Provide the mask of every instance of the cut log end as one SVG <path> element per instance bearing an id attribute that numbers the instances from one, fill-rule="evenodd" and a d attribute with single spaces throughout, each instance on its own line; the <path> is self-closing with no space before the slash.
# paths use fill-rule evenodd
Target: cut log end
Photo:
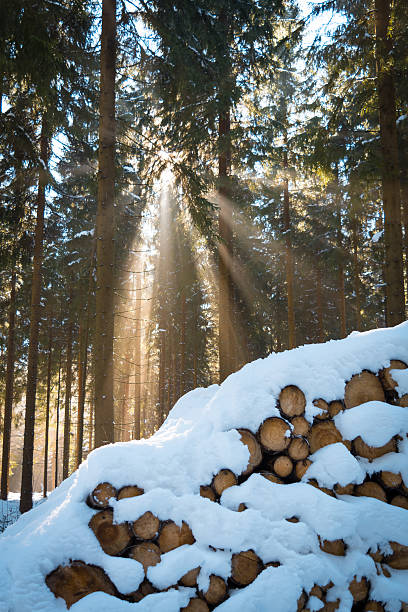
<path id="1" fill-rule="evenodd" d="M 329 418 L 330 416 L 328 403 L 324 400 L 320 398 L 313 401 L 314 406 L 315 406 L 320 409 L 320 413 L 315 416 L 316 419 L 321 420 L 325 420 Z"/>
<path id="2" fill-rule="evenodd" d="M 216 606 L 220 604 L 226 597 L 227 593 L 227 586 L 224 580 L 220 577 L 215 575 L 210 575 L 210 583 L 207 591 L 203 592 L 202 595 L 206 601 L 210 606 Z"/>
<path id="3" fill-rule="evenodd" d="M 138 519 L 134 521 L 132 526 L 134 535 L 138 538 L 144 540 L 150 540 L 155 538 L 159 530 L 160 522 L 158 518 L 149 511 L 147 511 Z"/>
<path id="4" fill-rule="evenodd" d="M 392 391 L 396 388 L 398 383 L 394 380 L 391 374 L 391 370 L 403 369 L 407 369 L 407 364 L 399 360 L 390 360 L 390 366 L 380 371 L 379 376 L 385 390 L 388 391 Z"/>
<path id="5" fill-rule="evenodd" d="M 141 563 L 143 567 L 146 574 L 148 567 L 157 565 L 160 562 L 161 556 L 159 547 L 155 544 L 151 542 L 143 542 L 132 547 L 129 552 L 129 557 Z"/>
<path id="6" fill-rule="evenodd" d="M 278 417 L 272 417 L 265 420 L 260 427 L 258 436 L 262 446 L 267 452 L 280 452 L 285 450 L 289 446 L 291 439 L 291 429 L 287 422 Z"/>
<path id="7" fill-rule="evenodd" d="M 306 473 L 308 469 L 312 464 L 312 462 L 308 459 L 304 459 L 306 460 L 298 461 L 296 462 L 295 469 L 296 479 L 301 480 L 302 478 Z"/>
<path id="8" fill-rule="evenodd" d="M 119 554 L 128 546 L 132 536 L 130 528 L 127 523 L 115 524 L 113 522 L 113 512 L 110 510 L 103 510 L 103 511 L 96 513 L 89 522 L 89 526 L 92 530 L 97 538 L 103 550 L 106 554 L 115 556 Z"/>
<path id="9" fill-rule="evenodd" d="M 185 611 L 188 612 L 209 612 L 209 608 L 207 604 L 203 599 L 197 598 L 194 598 L 190 599 L 189 604 L 185 607 L 181 608 L 181 612 Z"/>
<path id="10" fill-rule="evenodd" d="M 322 551 L 332 555 L 339 556 L 345 556 L 345 544 L 342 539 L 332 540 L 333 541 L 325 540 L 320 540 L 320 547 Z"/>
<path id="11" fill-rule="evenodd" d="M 309 435 L 310 431 L 310 424 L 305 417 L 301 416 L 297 416 L 299 417 L 294 417 L 291 421 L 291 422 L 293 426 L 293 434 L 297 436 L 302 436 L 306 437 Z"/>
<path id="12" fill-rule="evenodd" d="M 201 568 L 197 567 L 187 572 L 179 581 L 182 586 L 189 587 L 193 588 L 197 586 L 197 581 L 199 573 Z"/>
<path id="13" fill-rule="evenodd" d="M 327 445 L 333 444 L 338 442 L 342 442 L 342 437 L 340 433 L 337 429 L 332 421 L 322 421 L 312 426 L 310 436 L 309 435 L 310 452 L 313 453 Z"/>
<path id="14" fill-rule="evenodd" d="M 262 460 L 262 451 L 260 446 L 254 435 L 249 430 L 243 429 L 238 429 L 239 435 L 240 433 L 242 443 L 247 446 L 249 453 L 249 458 L 248 465 L 241 475 L 248 475 L 252 473 L 256 467 L 258 467 Z"/>
<path id="15" fill-rule="evenodd" d="M 293 462 L 290 457 L 285 455 L 281 455 L 274 460 L 273 465 L 273 470 L 279 478 L 284 478 L 288 477 L 292 473 L 293 469 Z"/>
<path id="16" fill-rule="evenodd" d="M 262 568 L 262 563 L 259 557 L 251 550 L 238 553 L 232 555 L 231 568 L 231 577 L 234 582 L 235 583 L 240 586 L 246 586 L 254 581 Z"/>
<path id="17" fill-rule="evenodd" d="M 374 374 L 368 371 L 364 371 L 352 377 L 350 381 L 346 384 L 344 401 L 346 409 L 349 409 L 364 403 L 371 401 L 385 401 L 385 397 L 384 390 L 378 377 Z"/>
<path id="18" fill-rule="evenodd" d="M 235 474 L 231 470 L 227 469 L 223 469 L 215 475 L 212 484 L 214 490 L 218 496 L 221 496 L 224 490 L 228 488 L 237 484 L 237 478 Z"/>
<path id="19" fill-rule="evenodd" d="M 261 471 L 260 474 L 262 476 L 266 479 L 273 483 L 278 484 L 283 484 L 283 481 L 278 477 L 274 474 L 270 472 L 265 471 Z"/>
<path id="20" fill-rule="evenodd" d="M 200 496 L 209 499 L 214 502 L 216 501 L 216 495 L 214 491 L 211 486 L 205 485 L 201 485 L 200 488 Z"/>
<path id="21" fill-rule="evenodd" d="M 126 486 L 122 488 L 121 488 L 117 495 L 117 499 L 120 500 L 126 498 L 135 497 L 144 494 L 144 489 L 141 488 L 137 486 Z"/>
<path id="22" fill-rule="evenodd" d="M 362 577 L 359 581 L 355 576 L 349 586 L 349 589 L 353 597 L 354 602 L 357 603 L 365 600 L 367 597 L 369 589 L 369 584 L 366 578 Z"/>
<path id="23" fill-rule="evenodd" d="M 386 495 L 384 490 L 378 483 L 369 481 L 358 485 L 355 488 L 355 495 L 358 496 L 372 497 L 384 502 L 386 502 Z"/>
<path id="24" fill-rule="evenodd" d="M 161 553 L 165 553 L 186 544 L 192 544 L 196 541 L 189 526 L 183 521 L 181 527 L 172 521 L 170 521 L 162 527 L 158 540 Z"/>
<path id="25" fill-rule="evenodd" d="M 102 569 L 96 566 L 86 564 L 81 561 L 73 561 L 69 566 L 60 566 L 48 575 L 45 580 L 48 587 L 54 594 L 57 597 L 64 599 L 68 608 L 84 597 L 94 592 L 101 591 L 113 596 L 117 595 L 116 589 L 111 581 Z"/>
<path id="26" fill-rule="evenodd" d="M 88 497 L 87 502 L 92 508 L 99 509 L 105 509 L 109 507 L 111 498 L 116 498 L 117 492 L 116 488 L 108 482 L 105 482 L 98 484 L 92 492 Z"/>
<path id="27" fill-rule="evenodd" d="M 353 441 L 353 445 L 355 454 L 361 457 L 366 458 L 371 460 L 382 456 L 388 453 L 397 451 L 397 444 L 395 439 L 393 438 L 387 443 L 380 447 L 376 447 L 366 444 L 360 436 L 359 436 Z"/>
<path id="28" fill-rule="evenodd" d="M 279 399 L 280 410 L 284 416 L 289 418 L 302 415 L 305 411 L 306 401 L 304 393 L 297 386 L 291 385 L 286 387 L 280 392 Z"/>
<path id="29" fill-rule="evenodd" d="M 310 449 L 307 440 L 301 437 L 297 437 L 292 439 L 288 448 L 288 453 L 291 458 L 295 461 L 299 461 L 304 460 L 308 457 L 310 453 Z"/>

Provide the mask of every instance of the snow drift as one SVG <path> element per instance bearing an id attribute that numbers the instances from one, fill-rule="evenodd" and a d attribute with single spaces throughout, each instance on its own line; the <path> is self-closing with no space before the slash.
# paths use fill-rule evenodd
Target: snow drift
<path id="1" fill-rule="evenodd" d="M 0 538 L 0 612 L 66 611 L 67 602 L 73 612 L 140 610 L 173 612 L 181 609 L 292 612 L 298 610 L 351 610 L 354 604 L 365 610 L 408 610 L 408 368 L 408 322 L 392 328 L 352 334 L 344 340 L 305 346 L 250 363 L 220 385 L 192 391 L 179 400 L 160 429 L 151 439 L 111 445 L 93 451 L 79 469 L 49 496 L 48 500 L 20 518 Z"/>

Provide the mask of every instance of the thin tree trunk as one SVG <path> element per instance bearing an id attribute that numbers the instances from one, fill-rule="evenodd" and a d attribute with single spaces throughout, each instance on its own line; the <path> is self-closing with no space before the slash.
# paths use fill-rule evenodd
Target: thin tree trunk
<path id="1" fill-rule="evenodd" d="M 287 138 L 285 134 L 285 146 L 283 163 L 285 175 L 284 182 L 283 205 L 283 226 L 285 238 L 286 272 L 287 306 L 288 312 L 288 348 L 291 349 L 296 346 L 294 302 L 294 268 L 292 247 L 291 234 L 290 207 L 289 188 L 288 167 Z"/>
<path id="2" fill-rule="evenodd" d="M 186 375 L 185 368 L 186 346 L 186 296 L 183 290 L 181 298 L 181 323 L 180 346 L 180 396 L 183 396 L 185 392 L 185 383 Z"/>
<path id="3" fill-rule="evenodd" d="M 406 288 L 408 293 L 408 183 L 404 183 L 402 186 L 402 192 L 401 190 L 402 200 L 403 223 L 404 225 L 404 242 L 405 264 L 405 272 Z M 408 296 L 406 300 L 408 302 Z"/>
<path id="4" fill-rule="evenodd" d="M 37 202 L 37 215 L 35 231 L 31 296 L 29 343 L 28 355 L 25 420 L 20 505 L 20 512 L 24 513 L 32 508 L 34 436 L 36 397 L 38 362 L 38 340 L 41 315 L 41 294 L 42 276 L 41 272 L 43 255 L 44 219 L 45 203 L 45 192 L 47 184 L 47 171 L 49 147 L 48 129 L 46 117 L 43 115 L 40 142 L 40 155 L 42 162 L 39 169 L 39 176 Z"/>
<path id="5" fill-rule="evenodd" d="M 1 484 L 1 499 L 7 500 L 8 494 L 9 461 L 10 457 L 11 430 L 13 407 L 14 379 L 15 357 L 15 327 L 16 305 L 16 270 L 14 265 L 11 277 L 10 303 L 9 307 L 8 320 L 9 325 L 8 329 L 7 352 L 6 386 L 5 391 L 5 402 L 3 432 L 2 463 Z"/>
<path id="6" fill-rule="evenodd" d="M 386 324 L 392 326 L 402 322 L 405 318 L 405 309 L 403 267 L 401 213 L 400 184 L 397 131 L 396 124 L 396 109 L 393 61 L 393 46 L 392 30 L 390 26 L 391 8 L 391 0 L 375 0 L 376 59 L 377 71 L 377 89 L 379 109 L 380 136 L 382 155 L 382 181 L 384 221 L 386 303 Z"/>
<path id="7" fill-rule="evenodd" d="M 96 363 L 95 368 L 95 447 L 114 442 L 113 362 L 114 312 L 114 229 L 115 225 L 114 212 L 115 184 L 115 86 L 116 64 L 116 0 L 103 0 L 102 9 L 100 100 L 98 205 L 96 224 L 97 264 L 96 309 L 96 323 L 94 349 Z"/>
<path id="8" fill-rule="evenodd" d="M 135 274 L 135 288 L 136 304 L 135 313 L 136 321 L 135 330 L 134 359 L 134 379 L 135 383 L 134 402 L 134 439 L 140 439 L 141 431 L 141 378 L 141 362 L 142 358 L 141 349 L 141 335 L 142 331 L 141 318 L 141 296 L 141 280 L 142 274 Z"/>
<path id="9" fill-rule="evenodd" d="M 353 256 L 354 278 L 355 305 L 356 329 L 361 331 L 361 309 L 360 286 L 359 266 L 358 251 L 358 222 L 356 217 L 353 222 Z"/>
<path id="10" fill-rule="evenodd" d="M 47 375 L 46 411 L 45 435 L 44 448 L 44 459 L 43 482 L 43 498 L 47 497 L 48 487 L 48 458 L 49 436 L 50 408 L 51 384 L 52 358 L 52 342 L 53 338 L 52 317 L 52 313 L 49 318 L 49 339 L 48 352 Z"/>
<path id="11" fill-rule="evenodd" d="M 69 314 L 68 330 L 67 337 L 66 375 L 65 382 L 65 400 L 64 423 L 63 455 L 63 466 L 62 477 L 64 481 L 67 478 L 69 474 L 70 445 L 71 407 L 71 398 L 72 376 L 72 354 L 73 332 L 73 323 L 71 318 L 72 314 Z"/>
<path id="12" fill-rule="evenodd" d="M 85 354 L 87 353 L 87 347 L 85 341 L 85 337 L 86 332 L 84 329 L 82 320 L 80 318 L 78 336 L 78 404 L 77 425 L 76 448 L 76 467 L 78 468 L 82 460 L 83 434 L 84 401 L 85 382 L 84 377 Z"/>
<path id="13" fill-rule="evenodd" d="M 60 410 L 60 401 L 61 379 L 61 368 L 62 352 L 60 348 L 59 360 L 58 381 L 57 395 L 56 408 L 56 423 L 55 446 L 55 476 L 54 483 L 55 489 L 58 485 L 58 481 L 59 473 L 58 475 L 59 467 L 59 432 Z"/>
<path id="14" fill-rule="evenodd" d="M 317 311 L 318 333 L 318 338 L 320 343 L 324 342 L 323 314 L 323 308 L 322 285 L 322 275 L 321 270 L 319 262 L 316 267 L 316 289 Z"/>

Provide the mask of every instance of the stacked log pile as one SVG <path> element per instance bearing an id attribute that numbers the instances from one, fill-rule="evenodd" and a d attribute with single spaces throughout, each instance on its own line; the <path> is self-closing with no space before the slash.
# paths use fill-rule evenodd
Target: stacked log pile
<path id="1" fill-rule="evenodd" d="M 310 423 L 305 415 L 306 399 L 302 389 L 292 385 L 281 390 L 277 404 L 279 411 L 262 422 L 256 432 L 238 428 L 242 443 L 247 446 L 249 453 L 248 465 L 241 474 L 235 474 L 229 469 L 221 469 L 210 482 L 202 483 L 199 494 L 217 504 L 226 488 L 241 484 L 256 471 L 272 483 L 289 484 L 304 481 L 333 497 L 348 495 L 373 497 L 383 502 L 408 510 L 408 488 L 399 473 L 388 471 L 375 473 L 360 484 L 337 484 L 331 489 L 321 487 L 316 480 L 307 479 L 307 471 L 311 464 L 309 456 L 325 446 L 341 441 L 356 458 L 372 460 L 391 452 L 398 452 L 398 435 L 380 447 L 368 446 L 360 435 L 351 441 L 343 439 L 333 420 L 336 415 L 366 402 L 375 400 L 408 407 L 408 396 L 399 397 L 390 371 L 408 367 L 404 362 L 393 360 L 388 368 L 383 369 L 378 375 L 368 371 L 359 372 L 346 383 L 344 397 L 329 402 L 318 396 L 313 402 L 319 412 Z M 144 495 L 143 489 L 133 482 L 117 491 L 111 483 L 103 482 L 90 493 L 87 504 L 96 510 L 89 524 L 105 554 L 132 558 L 142 564 L 146 577 L 135 592 L 123 594 L 118 591 L 102 569 L 74 559 L 69 566 L 60 566 L 47 576 L 46 583 L 56 596 L 64 599 L 68 607 L 89 593 L 101 591 L 130 602 L 137 602 L 157 590 L 147 577 L 149 567 L 159 564 L 162 555 L 183 545 L 192 545 L 195 541 L 194 533 L 185 521 L 180 526 L 170 520 L 163 521 L 149 511 L 127 523 L 114 524 L 111 500 Z M 171 588 L 188 587 L 195 589 L 195 595 L 184 610 L 201 612 L 214 609 L 228 597 L 230 589 L 245 588 L 265 569 L 280 563 L 266 563 L 251 549 L 232 555 L 230 576 L 227 580 L 212 574 L 207 591 L 201 591 L 198 585 L 199 567 L 190 570 Z M 408 547 L 396 542 L 390 542 L 391 554 L 385 555 L 380 551 L 368 551 L 376 565 L 377 573 L 387 577 L 394 570 L 408 570 Z M 376 601 L 367 578 L 355 576 L 349 586 L 356 610 L 384 611 L 386 602 Z M 340 601 L 328 601 L 327 594 L 332 585 L 315 585 L 307 592 L 303 592 L 298 599 L 298 612 L 311 609 L 336 610 Z M 319 537 L 320 549 L 328 555 L 345 556 L 347 548 L 343 540 L 326 541 Z M 245 504 L 240 504 L 237 511 L 246 511 Z M 286 518 L 293 523 L 299 520 L 296 516 Z M 322 603 L 316 608 L 316 599 Z"/>

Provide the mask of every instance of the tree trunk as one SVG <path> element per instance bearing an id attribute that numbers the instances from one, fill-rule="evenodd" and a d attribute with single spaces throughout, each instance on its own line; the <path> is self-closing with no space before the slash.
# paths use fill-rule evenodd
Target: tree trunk
<path id="1" fill-rule="evenodd" d="M 45 202 L 45 192 L 47 184 L 47 170 L 49 150 L 49 137 L 46 117 L 43 115 L 40 142 L 40 155 L 42 162 L 39 169 L 37 204 L 37 213 L 34 244 L 30 315 L 30 326 L 27 371 L 26 402 L 24 438 L 20 504 L 20 512 L 24 513 L 32 508 L 34 435 L 38 362 L 38 340 L 41 315 L 41 294 L 42 276 L 41 272 L 43 253 L 44 220 Z"/>
<path id="2" fill-rule="evenodd" d="M 319 263 L 317 263 L 316 268 L 316 291 L 317 311 L 318 333 L 318 338 L 320 343 L 324 342 L 323 316 L 323 309 L 322 286 L 322 277 L 321 268 Z"/>
<path id="3" fill-rule="evenodd" d="M 47 383 L 46 406 L 45 440 L 44 443 L 44 459 L 43 482 L 43 498 L 47 497 L 48 485 L 48 457 L 49 435 L 50 409 L 51 384 L 52 358 L 52 335 L 53 331 L 52 324 L 52 314 L 50 314 L 49 321 L 49 339 L 48 352 L 47 375 Z"/>
<path id="4" fill-rule="evenodd" d="M 186 345 L 186 298 L 184 290 L 181 297 L 181 320 L 180 343 L 180 374 L 179 395 L 183 396 L 185 392 L 185 384 L 186 376 L 185 367 Z"/>
<path id="5" fill-rule="evenodd" d="M 408 182 L 402 185 L 402 191 L 401 189 L 402 199 L 403 222 L 404 228 L 404 241 L 405 263 L 405 275 L 407 291 L 408 291 Z"/>
<path id="6" fill-rule="evenodd" d="M 70 443 L 70 434 L 71 418 L 70 414 L 71 408 L 71 398 L 72 376 L 72 354 L 73 332 L 73 323 L 70 314 L 70 318 L 68 323 L 67 344 L 66 369 L 65 392 L 64 430 L 63 449 L 63 467 L 62 476 L 64 481 L 68 477 L 69 473 Z"/>
<path id="7" fill-rule="evenodd" d="M 283 165 L 285 173 L 283 199 L 283 227 L 285 238 L 286 268 L 287 305 L 288 311 L 288 348 L 291 349 L 296 346 L 295 329 L 294 296 L 294 270 L 292 246 L 291 235 L 290 210 L 289 188 L 288 167 L 287 138 L 285 134 L 285 145 Z"/>
<path id="8" fill-rule="evenodd" d="M 357 218 L 355 217 L 353 221 L 353 255 L 354 277 L 355 305 L 355 317 L 356 330 L 361 330 L 361 310 L 360 287 L 359 262 L 358 257 L 358 241 L 359 231 Z"/>
<path id="9" fill-rule="evenodd" d="M 87 343 L 85 340 L 85 334 L 87 337 L 87 327 L 84 331 L 82 320 L 80 320 L 79 326 L 78 339 L 79 343 L 78 350 L 78 403 L 77 426 L 76 449 L 76 467 L 78 468 L 82 460 L 83 434 L 84 401 L 85 384 L 85 375 L 84 368 L 87 350 Z"/>
<path id="10" fill-rule="evenodd" d="M 376 61 L 377 71 L 377 89 L 379 110 L 380 136 L 382 155 L 382 181 L 384 220 L 385 263 L 386 301 L 386 323 L 390 326 L 396 325 L 405 319 L 405 310 L 403 268 L 401 215 L 400 183 L 396 119 L 396 107 L 393 62 L 393 45 L 392 30 L 390 26 L 391 0 L 375 0 Z"/>
<path id="11" fill-rule="evenodd" d="M 99 150 L 98 203 L 96 225 L 97 260 L 96 307 L 96 321 L 94 350 L 96 363 L 95 368 L 95 447 L 114 442 L 113 364 L 114 308 L 114 238 L 115 158 L 115 85 L 116 63 L 116 0 L 102 0 L 102 24 L 100 70 L 100 103 Z"/>
<path id="12" fill-rule="evenodd" d="M 58 381 L 57 395 L 56 408 L 56 423 L 55 446 L 55 476 L 54 483 L 55 489 L 58 485 L 58 480 L 59 476 L 58 472 L 59 464 L 59 431 L 60 409 L 60 401 L 61 379 L 61 348 L 60 350 L 59 360 Z"/>
<path id="13" fill-rule="evenodd" d="M 13 403 L 14 379 L 15 355 L 15 327 L 16 305 L 16 270 L 14 265 L 11 277 L 11 286 L 9 312 L 8 321 L 9 325 L 8 329 L 7 352 L 6 386 L 5 391 L 5 407 L 4 412 L 3 435 L 2 463 L 1 484 L 1 499 L 7 500 L 8 492 L 8 482 L 11 434 Z"/>
<path id="14" fill-rule="evenodd" d="M 136 304 L 135 312 L 136 320 L 135 332 L 134 359 L 135 364 L 134 367 L 134 379 L 135 383 L 134 402 L 134 439 L 140 439 L 141 431 L 140 432 L 141 408 L 141 367 L 142 356 L 141 349 L 141 336 L 142 332 L 141 315 L 142 293 L 141 288 L 142 274 L 136 274 L 135 277 L 136 284 L 135 288 Z"/>

